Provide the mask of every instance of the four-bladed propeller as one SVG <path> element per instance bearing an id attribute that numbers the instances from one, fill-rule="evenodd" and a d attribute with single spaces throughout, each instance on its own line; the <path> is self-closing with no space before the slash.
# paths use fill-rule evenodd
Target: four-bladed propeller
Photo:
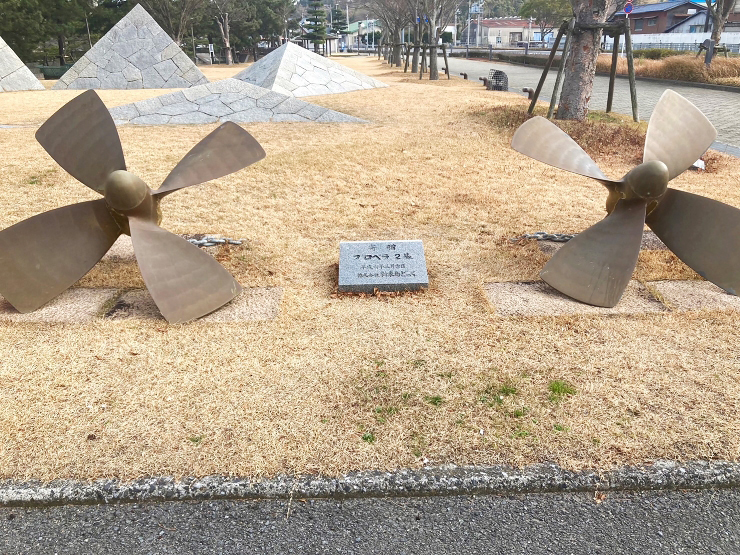
<path id="1" fill-rule="evenodd" d="M 645 222 L 677 256 L 700 275 L 733 295 L 740 291 L 740 210 L 720 202 L 667 187 L 668 182 L 686 170 L 705 153 L 716 137 L 716 130 L 698 108 L 674 91 L 666 90 L 655 107 L 649 122 L 642 163 L 617 181 L 606 177 L 591 158 L 565 133 L 547 119 L 540 117 L 532 118 L 519 127 L 511 141 L 514 149 L 543 163 L 597 180 L 609 189 L 606 218 L 576 236 L 553 255 L 540 274 L 543 280 L 561 292 L 577 300 L 597 306 L 612 307 L 619 301 L 631 277 L 637 262 Z"/>
<path id="2" fill-rule="evenodd" d="M 265 152 L 252 136 L 233 122 L 224 123 L 195 146 L 172 171 L 158 190 L 152 190 L 140 179 L 127 171 L 117 130 L 108 110 L 95 92 L 91 90 L 79 95 L 56 112 L 36 133 L 37 140 L 58 164 L 79 181 L 101 194 L 104 198 L 63 207 L 34 216 L 0 232 L 0 294 L 20 312 L 30 312 L 40 307 L 78 281 L 102 258 L 121 233 L 131 235 L 135 255 L 145 283 L 163 316 L 171 323 L 185 322 L 212 312 L 235 297 L 242 289 L 228 271 L 206 253 L 182 238 L 161 228 L 160 199 L 177 190 L 228 175 L 264 158 Z"/>

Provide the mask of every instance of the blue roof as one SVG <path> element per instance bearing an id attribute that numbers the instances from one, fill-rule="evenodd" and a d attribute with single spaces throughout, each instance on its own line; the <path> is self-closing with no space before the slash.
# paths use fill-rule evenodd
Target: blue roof
<path id="1" fill-rule="evenodd" d="M 637 14 L 644 13 L 667 11 L 686 4 L 691 4 L 692 8 L 706 9 L 706 3 L 702 2 L 694 2 L 690 0 L 671 0 L 669 1 L 638 5 L 634 6 L 630 16 Z M 624 10 L 615 13 L 615 16 L 624 16 L 625 14 Z"/>

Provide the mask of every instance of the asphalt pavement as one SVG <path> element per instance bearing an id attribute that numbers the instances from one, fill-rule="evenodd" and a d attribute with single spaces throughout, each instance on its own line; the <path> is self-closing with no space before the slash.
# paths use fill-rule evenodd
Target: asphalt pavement
<path id="1" fill-rule="evenodd" d="M 709 491 L 613 492 L 602 495 L 595 493 L 463 496 L 416 498 L 374 498 L 337 500 L 305 500 L 174 502 L 107 505 L 79 505 L 38 508 L 0 508 L 0 553 L 5 554 L 168 554 L 199 553 L 244 554 L 252 553 L 297 554 L 341 553 L 346 554 L 520 554 L 525 555 L 636 554 L 740 554 L 740 491 L 729 489 Z"/>
<path id="2" fill-rule="evenodd" d="M 719 142 L 740 147 L 740 92 L 707 89 L 683 84 L 657 82 L 637 79 L 636 84 L 638 103 L 638 115 L 641 120 L 648 120 L 656 103 L 666 88 L 673 89 L 696 105 L 708 118 L 717 129 Z M 448 58 L 452 75 L 458 75 L 463 72 L 467 73 L 469 80 L 478 82 L 479 77 L 488 77 L 489 69 L 499 69 L 508 75 L 509 91 L 521 94 L 524 87 L 536 88 L 543 68 L 465 59 L 465 58 Z M 615 82 L 613 110 L 618 113 L 632 115 L 628 79 L 618 78 Z M 594 81 L 593 90 L 589 108 L 595 110 L 605 110 L 608 90 L 608 76 L 596 75 Z M 539 100 L 549 103 L 557 73 L 557 68 L 549 72 Z M 440 57 L 440 67 L 445 65 Z"/>

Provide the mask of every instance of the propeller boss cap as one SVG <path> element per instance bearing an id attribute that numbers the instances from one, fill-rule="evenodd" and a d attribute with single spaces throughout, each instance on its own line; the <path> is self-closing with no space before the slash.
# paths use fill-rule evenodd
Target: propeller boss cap
<path id="1" fill-rule="evenodd" d="M 146 198 L 149 190 L 148 186 L 138 177 L 124 170 L 116 170 L 109 175 L 106 181 L 104 189 L 104 194 L 106 202 L 113 208 L 120 211 L 125 211 L 134 209 Z"/>

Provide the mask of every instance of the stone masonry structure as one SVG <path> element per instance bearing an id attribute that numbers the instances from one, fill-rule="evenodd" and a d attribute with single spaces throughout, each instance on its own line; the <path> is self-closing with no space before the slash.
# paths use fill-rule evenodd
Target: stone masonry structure
<path id="1" fill-rule="evenodd" d="M 20 91 L 29 90 L 44 90 L 44 86 L 40 82 L 33 74 L 23 63 L 13 50 L 6 43 L 0 36 L 0 92 Z"/>
<path id="2" fill-rule="evenodd" d="M 139 3 L 124 17 L 63 75 L 53 89 L 130 89 L 153 88 L 184 88 L 209 82 L 193 62 L 161 28 Z"/>
<path id="3" fill-rule="evenodd" d="M 224 79 L 114 108 L 109 111 L 117 125 L 126 123 L 155 125 L 170 124 L 200 124 L 217 122 L 232 121 L 236 123 L 278 121 L 309 122 L 364 122 L 360 119 L 241 81 L 234 79 Z"/>
<path id="4" fill-rule="evenodd" d="M 384 83 L 371 77 L 358 72 L 292 43 L 286 43 L 233 77 L 287 95 L 298 97 L 339 93 L 388 86 Z"/>

